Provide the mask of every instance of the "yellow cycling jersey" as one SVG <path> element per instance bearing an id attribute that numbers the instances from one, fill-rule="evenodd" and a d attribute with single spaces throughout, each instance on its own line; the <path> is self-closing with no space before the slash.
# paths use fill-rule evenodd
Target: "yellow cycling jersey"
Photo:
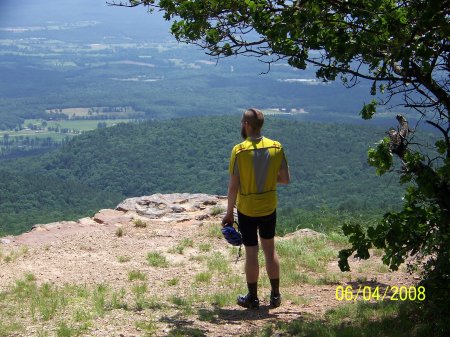
<path id="1" fill-rule="evenodd" d="M 236 205 L 239 212 L 248 216 L 252 216 L 257 217 L 271 214 L 277 208 L 277 197 L 276 190 L 278 173 L 282 164 L 287 165 L 283 149 L 280 143 L 265 137 L 254 139 L 248 137 L 245 141 L 239 144 L 235 145 L 232 151 L 229 166 L 229 171 L 231 175 L 239 175 L 240 186 L 237 197 Z"/>

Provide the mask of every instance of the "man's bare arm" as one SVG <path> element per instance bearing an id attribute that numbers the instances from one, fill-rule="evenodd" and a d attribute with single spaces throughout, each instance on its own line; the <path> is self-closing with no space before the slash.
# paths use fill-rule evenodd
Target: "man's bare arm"
<path id="1" fill-rule="evenodd" d="M 237 197 L 237 195 L 239 188 L 240 184 L 238 175 L 230 175 L 230 178 L 228 188 L 228 192 L 227 196 L 228 198 L 227 211 L 222 221 L 222 225 L 225 225 L 229 223 L 233 223 L 234 221 L 234 216 L 233 212 Z"/>
<path id="2" fill-rule="evenodd" d="M 289 184 L 290 182 L 290 177 L 289 168 L 285 159 L 284 158 L 277 177 L 277 182 L 281 184 Z"/>

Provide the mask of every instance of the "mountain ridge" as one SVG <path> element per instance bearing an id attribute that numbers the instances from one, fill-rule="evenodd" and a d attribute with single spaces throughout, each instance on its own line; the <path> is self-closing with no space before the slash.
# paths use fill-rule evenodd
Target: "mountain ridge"
<path id="1" fill-rule="evenodd" d="M 25 217 L 25 212 L 32 212 L 22 222 L 21 228 L 33 225 L 30 221 L 38 214 L 51 214 L 59 204 L 60 210 L 48 222 L 59 220 L 69 210 L 76 210 L 78 215 L 66 216 L 66 220 L 89 215 L 97 208 L 110 207 L 124 198 L 159 193 L 189 192 L 194 193 L 225 194 L 228 181 L 227 167 L 232 146 L 241 141 L 239 134 L 239 116 L 190 118 L 122 125 L 94 131 L 78 136 L 59 150 L 37 158 L 27 158 L 3 163 L 0 172 L 0 186 L 2 197 L 0 211 L 0 225 L 6 228 L 5 232 L 12 232 L 15 225 L 11 225 L 15 217 Z M 267 116 L 263 134 L 270 138 L 280 140 L 285 149 L 291 172 L 292 182 L 288 187 L 280 186 L 279 193 L 280 207 L 310 209 L 327 208 L 366 212 L 372 209 L 386 209 L 401 202 L 402 189 L 391 176 L 376 177 L 374 170 L 367 164 L 367 149 L 384 134 L 384 130 L 335 124 L 304 123 Z M 20 199 L 30 199 L 29 208 L 25 210 L 16 202 Z M 21 198 L 12 193 L 15 181 L 19 183 Z M 73 192 L 68 194 L 65 184 L 69 182 L 73 182 Z M 1 180 L 1 171 L 6 171 L 11 178 Z M 41 197 L 45 190 L 50 192 L 45 203 Z M 44 180 L 48 186 L 42 187 Z M 59 199 L 58 194 L 66 196 Z M 83 191 L 90 189 L 89 193 Z"/>

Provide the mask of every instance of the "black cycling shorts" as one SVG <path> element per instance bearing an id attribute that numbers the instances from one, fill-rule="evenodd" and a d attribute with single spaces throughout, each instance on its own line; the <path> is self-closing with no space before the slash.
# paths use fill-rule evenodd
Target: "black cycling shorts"
<path id="1" fill-rule="evenodd" d="M 266 216 L 258 217 L 253 217 L 247 216 L 243 214 L 238 211 L 238 223 L 239 231 L 241 232 L 244 246 L 254 246 L 258 245 L 258 236 L 257 234 L 259 229 L 259 236 L 264 239 L 270 239 L 274 238 L 275 234 L 276 220 L 276 210 L 271 214 Z"/>

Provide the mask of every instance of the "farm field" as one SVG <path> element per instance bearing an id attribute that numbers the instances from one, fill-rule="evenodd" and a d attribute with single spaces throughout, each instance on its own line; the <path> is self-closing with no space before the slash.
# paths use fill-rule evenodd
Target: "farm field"
<path id="1" fill-rule="evenodd" d="M 86 132 L 101 128 L 111 127 L 123 123 L 129 123 L 135 121 L 135 119 L 115 119 L 71 120 L 52 120 L 48 121 L 41 119 L 25 119 L 22 130 L 6 130 L 0 131 L 0 157 L 20 156 L 34 153 L 33 150 L 50 150 L 59 146 L 69 139 Z"/>
<path id="2" fill-rule="evenodd" d="M 99 120 L 68 120 L 46 121 L 39 119 L 27 119 L 24 124 L 26 126 L 33 125 L 35 129 L 34 130 L 28 127 L 17 131 L 0 131 L 0 138 L 7 134 L 11 137 L 17 137 L 22 136 L 27 137 L 51 137 L 57 140 L 62 138 L 65 136 L 75 135 L 98 128 L 99 123 L 104 123 L 103 126 L 109 127 L 114 126 L 120 123 L 128 123 L 135 120 L 129 119 Z M 70 130 L 66 132 L 56 131 L 57 130 Z"/>

